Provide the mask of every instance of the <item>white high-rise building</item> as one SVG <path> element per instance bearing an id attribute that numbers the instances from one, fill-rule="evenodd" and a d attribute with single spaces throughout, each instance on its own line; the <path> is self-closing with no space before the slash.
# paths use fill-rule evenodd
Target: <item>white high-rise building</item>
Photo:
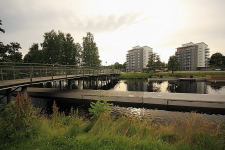
<path id="1" fill-rule="evenodd" d="M 132 71 L 136 70 L 140 71 L 147 70 L 147 66 L 149 57 L 153 52 L 151 47 L 147 46 L 139 47 L 141 46 L 136 46 L 134 47 L 130 50 L 128 52 L 126 56 L 126 70 L 128 71 Z"/>
<path id="2" fill-rule="evenodd" d="M 176 52 L 175 54 L 178 58 L 181 64 L 181 70 L 193 70 L 207 69 L 208 65 L 209 51 L 208 44 L 207 46 L 204 42 L 193 44 L 195 43 L 189 42 L 191 43 L 182 44 L 182 47 L 178 47 Z"/>

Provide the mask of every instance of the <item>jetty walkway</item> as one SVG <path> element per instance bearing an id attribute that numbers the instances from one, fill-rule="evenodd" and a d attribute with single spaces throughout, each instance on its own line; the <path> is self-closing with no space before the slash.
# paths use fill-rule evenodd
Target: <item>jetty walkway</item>
<path id="1" fill-rule="evenodd" d="M 95 101 L 98 99 L 103 98 L 116 105 L 123 106 L 128 106 L 152 108 L 159 108 L 166 109 L 174 107 L 181 108 L 181 111 L 184 107 L 189 108 L 196 108 L 196 110 L 203 109 L 207 109 L 210 113 L 213 109 L 214 112 L 225 113 L 225 95 L 213 94 L 201 94 L 179 93 L 171 93 L 149 92 L 140 92 L 127 91 L 125 92 L 119 91 L 87 90 L 77 90 L 67 89 L 45 88 L 37 88 L 29 87 L 27 91 L 30 96 L 36 97 L 40 97 L 51 98 L 59 100 L 65 103 L 78 103 L 83 104 L 91 101 Z M 17 94 L 16 90 L 13 94 Z"/>

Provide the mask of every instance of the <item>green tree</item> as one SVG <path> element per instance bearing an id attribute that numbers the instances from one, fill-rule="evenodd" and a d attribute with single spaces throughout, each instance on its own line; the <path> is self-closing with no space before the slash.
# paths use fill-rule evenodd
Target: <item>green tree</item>
<path id="1" fill-rule="evenodd" d="M 175 71 L 180 70 L 180 63 L 177 57 L 173 55 L 174 56 L 170 56 L 168 63 L 168 69 L 172 71 L 172 73 Z"/>
<path id="2" fill-rule="evenodd" d="M 59 53 L 59 46 L 60 48 L 59 44 L 57 34 L 54 30 L 52 30 L 49 32 L 44 33 L 44 40 L 42 44 L 43 56 L 44 63 L 50 63 L 48 64 L 58 63 L 59 59 L 58 61 Z"/>
<path id="3" fill-rule="evenodd" d="M 117 62 L 114 64 L 114 68 L 117 69 L 122 69 L 123 67 L 123 65 Z"/>
<path id="4" fill-rule="evenodd" d="M 43 62 L 42 55 L 42 50 L 39 49 L 39 47 L 38 43 L 33 43 L 33 44 L 29 49 L 28 55 L 27 53 L 24 57 L 24 62 L 27 63 L 41 63 Z"/>
<path id="5" fill-rule="evenodd" d="M 157 69 L 161 69 L 162 67 L 162 62 L 160 60 L 159 54 L 158 56 L 157 53 L 154 53 L 150 55 L 149 58 L 147 66 L 150 71 L 153 71 L 151 70 L 155 71 Z"/>
<path id="6" fill-rule="evenodd" d="M 79 59 L 81 56 L 81 51 L 82 49 L 79 43 L 74 43 L 74 40 L 70 33 L 65 34 L 59 30 L 58 33 L 53 30 L 49 31 L 51 32 L 46 32 L 44 35 L 44 40 L 42 44 L 41 44 L 43 48 L 43 59 L 44 63 L 56 64 L 65 65 L 75 65 L 77 64 Z"/>
<path id="7" fill-rule="evenodd" d="M 4 33 L 5 33 L 5 30 L 0 27 L 0 31 Z M 0 20 L 0 25 L 2 25 L 2 20 Z"/>
<path id="8" fill-rule="evenodd" d="M 83 37 L 83 52 L 82 50 L 83 64 L 85 66 L 92 67 L 96 67 L 100 66 L 101 62 L 101 60 L 99 60 L 99 56 L 98 47 L 97 47 L 95 42 L 94 41 L 94 36 L 89 32 L 88 31 L 86 37 Z"/>
<path id="9" fill-rule="evenodd" d="M 21 49 L 21 47 L 19 43 L 15 42 L 11 42 L 10 44 L 4 45 L 1 43 L 0 46 L 0 62 L 22 62 L 22 53 L 18 51 L 20 50 L 18 49 Z"/>
<path id="10" fill-rule="evenodd" d="M 220 67 L 224 67 L 225 65 L 225 55 L 224 57 L 221 53 L 217 52 L 218 53 L 215 53 L 211 56 L 210 61 L 210 65 L 219 66 Z"/>

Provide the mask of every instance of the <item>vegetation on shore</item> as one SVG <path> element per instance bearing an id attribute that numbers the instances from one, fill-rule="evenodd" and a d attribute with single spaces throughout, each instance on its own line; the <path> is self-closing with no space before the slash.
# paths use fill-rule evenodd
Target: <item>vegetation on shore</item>
<path id="1" fill-rule="evenodd" d="M 160 75 L 161 76 L 164 78 L 175 78 L 173 77 L 182 78 L 189 77 L 191 75 L 195 78 L 203 78 L 207 75 L 225 75 L 225 72 L 177 72 L 173 73 L 165 72 L 161 72 L 159 73 L 126 73 L 120 74 L 119 78 L 122 79 L 145 79 L 149 77 L 149 76 L 156 77 Z"/>
<path id="2" fill-rule="evenodd" d="M 55 102 L 52 107 L 53 113 L 51 116 L 42 115 L 30 105 L 30 101 L 28 97 L 24 97 L 21 95 L 17 95 L 15 102 L 7 106 L 7 108 L 1 108 L 0 115 L 0 149 L 9 150 L 41 149 L 76 149 L 80 150 L 93 149 L 124 149 L 158 149 L 177 150 L 183 149 L 188 150 L 190 149 L 195 150 L 203 149 L 207 150 L 216 149 L 225 149 L 225 126 L 224 122 L 212 122 L 205 120 L 202 114 L 191 113 L 185 118 L 177 116 L 177 118 L 170 122 L 162 124 L 154 121 L 154 118 L 144 118 L 141 116 L 136 117 L 134 116 L 128 115 L 117 117 L 110 115 L 110 109 L 105 109 L 109 106 L 104 99 L 100 100 L 96 103 L 92 103 L 90 110 L 93 119 L 79 117 L 78 112 L 72 109 L 69 115 L 59 112 Z"/>

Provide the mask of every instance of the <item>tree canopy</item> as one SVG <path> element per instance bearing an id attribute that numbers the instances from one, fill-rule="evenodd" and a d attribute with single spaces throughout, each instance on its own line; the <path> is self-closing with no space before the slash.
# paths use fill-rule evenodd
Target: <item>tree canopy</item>
<path id="1" fill-rule="evenodd" d="M 173 74 L 174 71 L 176 71 L 180 69 L 180 63 L 177 57 L 173 55 L 174 56 L 170 56 L 168 63 L 168 70 L 171 70 Z"/>
<path id="2" fill-rule="evenodd" d="M 42 56 L 42 52 L 39 48 L 39 47 L 38 43 L 33 43 L 33 45 L 29 48 L 29 52 L 24 56 L 24 62 L 27 63 L 42 63 L 43 61 Z"/>
<path id="3" fill-rule="evenodd" d="M 163 64 L 160 59 L 159 55 L 156 54 L 158 53 L 154 53 L 150 55 L 149 58 L 147 66 L 150 71 L 155 71 L 157 69 L 161 69 L 163 65 Z"/>
<path id="4" fill-rule="evenodd" d="M 215 53 L 211 56 L 210 61 L 210 65 L 218 66 L 221 67 L 225 67 L 225 56 L 222 56 L 224 55 L 218 52 L 216 53 Z"/>
<path id="5" fill-rule="evenodd" d="M 79 43 L 74 43 L 74 40 L 70 33 L 65 34 L 59 30 L 58 33 L 53 30 L 52 30 L 49 32 L 44 33 L 44 40 L 42 44 L 42 51 L 43 63 L 51 64 L 70 65 L 77 65 L 80 61 L 81 53 L 82 49 Z"/>
<path id="6" fill-rule="evenodd" d="M 92 34 L 89 32 L 88 31 L 86 37 L 83 37 L 83 49 L 82 53 L 83 63 L 84 66 L 92 67 L 96 67 L 100 66 L 101 62 L 101 60 L 99 60 L 99 55 L 98 48 L 95 42 L 94 43 L 94 38 L 93 34 Z"/>
<path id="7" fill-rule="evenodd" d="M 15 42 L 11 42 L 10 44 L 4 45 L 1 43 L 0 44 L 0 62 L 22 62 L 22 53 L 18 51 L 20 50 L 18 49 L 21 49 L 21 47 L 19 43 Z"/>

